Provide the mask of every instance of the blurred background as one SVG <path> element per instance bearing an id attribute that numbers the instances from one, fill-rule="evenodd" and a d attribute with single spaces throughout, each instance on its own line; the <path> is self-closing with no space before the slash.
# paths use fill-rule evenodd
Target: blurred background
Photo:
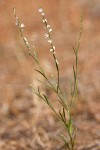
<path id="1" fill-rule="evenodd" d="M 46 93 L 52 100 L 57 110 L 59 109 L 59 104 L 56 105 L 56 99 L 52 92 L 38 84 L 37 78 L 43 81 L 43 79 L 34 70 L 37 66 L 28 54 L 24 44 L 20 36 L 20 33 L 18 29 L 15 25 L 15 19 L 13 13 L 12 6 L 14 3 L 16 10 L 21 22 L 25 23 L 25 35 L 30 43 L 31 46 L 35 46 L 35 48 L 38 52 L 40 61 L 51 81 L 53 73 L 56 77 L 55 67 L 50 52 L 50 45 L 44 37 L 45 31 L 41 16 L 38 11 L 41 6 L 46 14 L 45 16 L 53 30 L 52 32 L 52 36 L 56 49 L 57 56 L 59 61 L 60 73 L 60 82 L 63 88 L 69 93 L 70 81 L 72 77 L 72 66 L 75 62 L 74 55 L 72 48 L 72 45 L 76 46 L 78 40 L 80 28 L 80 23 L 81 9 L 83 12 L 83 31 L 79 53 L 79 90 L 79 94 L 73 111 L 74 121 L 78 129 L 76 144 L 76 148 L 93 143 L 93 141 L 98 141 L 100 138 L 100 129 L 99 125 L 100 121 L 100 108 L 99 104 L 100 96 L 100 0 L 69 0 L 71 1 L 63 0 L 49 0 L 51 1 L 43 0 L 20 0 L 0 0 L 0 150 L 44 150 L 58 149 L 62 144 L 59 140 L 59 135 L 64 132 L 60 125 L 59 121 L 48 107 L 43 102 L 33 95 L 29 84 L 32 83 L 35 87 L 40 86 L 42 91 Z"/>

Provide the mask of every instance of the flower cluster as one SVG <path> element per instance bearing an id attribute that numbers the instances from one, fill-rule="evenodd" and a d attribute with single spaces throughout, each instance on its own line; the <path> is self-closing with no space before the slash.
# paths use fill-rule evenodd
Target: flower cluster
<path id="1" fill-rule="evenodd" d="M 24 27 L 25 27 L 24 23 L 21 23 L 17 15 L 16 16 L 16 11 L 14 5 L 13 7 L 13 11 L 16 21 L 15 22 L 16 26 L 18 26 L 21 34 L 21 38 L 22 37 L 25 44 L 28 50 L 30 50 L 29 43 L 26 37 L 24 37 L 23 30 L 24 32 Z"/>
<path id="2" fill-rule="evenodd" d="M 50 32 L 52 31 L 52 29 L 48 23 L 47 19 L 45 17 L 45 13 L 44 13 L 42 8 L 39 8 L 39 12 L 41 13 L 43 20 L 42 20 L 45 25 L 45 29 L 47 30 L 47 33 L 45 33 L 44 37 L 47 38 L 49 43 L 50 43 L 51 47 L 50 52 L 54 52 L 52 53 L 55 54 L 55 46 L 53 44 Z M 57 62 L 58 62 L 58 61 L 57 60 Z"/>
<path id="3" fill-rule="evenodd" d="M 13 12 L 16 20 L 15 24 L 16 26 L 20 26 L 20 24 L 18 16 L 16 15 L 16 11 L 14 5 L 13 5 L 12 9 L 13 7 Z"/>

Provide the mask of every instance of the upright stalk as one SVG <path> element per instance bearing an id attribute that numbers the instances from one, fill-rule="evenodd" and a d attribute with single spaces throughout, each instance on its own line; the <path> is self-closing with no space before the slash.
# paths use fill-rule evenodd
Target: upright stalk
<path id="1" fill-rule="evenodd" d="M 46 31 L 45 35 L 44 35 L 48 42 L 50 43 L 51 47 L 50 51 L 52 54 L 54 61 L 54 63 L 56 67 L 57 76 L 57 80 L 56 87 L 48 78 L 48 77 L 45 72 L 43 68 L 40 63 L 38 56 L 35 50 L 33 56 L 30 51 L 31 48 L 27 39 L 24 35 L 24 29 L 25 25 L 24 24 L 20 22 L 19 17 L 17 17 L 15 8 L 13 5 L 13 11 L 16 21 L 16 25 L 18 26 L 21 36 L 28 51 L 28 54 L 33 58 L 37 65 L 38 65 L 39 69 L 36 69 L 37 72 L 43 76 L 45 80 L 48 84 L 48 85 L 45 83 L 41 81 L 38 81 L 44 84 L 48 87 L 55 93 L 58 98 L 58 102 L 61 104 L 61 108 L 58 113 L 55 108 L 52 104 L 50 98 L 49 100 L 48 96 L 42 93 L 41 92 L 39 86 L 36 90 L 33 85 L 29 85 L 32 87 L 32 92 L 35 94 L 45 102 L 51 109 L 59 119 L 61 122 L 66 131 L 66 134 L 62 134 L 62 136 L 61 136 L 64 143 L 64 145 L 66 148 L 66 150 L 74 150 L 75 141 L 76 133 L 76 129 L 74 125 L 72 120 L 72 116 L 71 112 L 73 103 L 77 95 L 77 89 L 78 83 L 77 79 L 78 73 L 78 52 L 80 47 L 80 43 L 82 32 L 83 16 L 81 13 L 81 20 L 80 33 L 77 46 L 76 48 L 73 47 L 74 52 L 75 56 L 75 65 L 73 65 L 73 77 L 74 75 L 73 89 L 71 92 L 71 97 L 70 104 L 68 104 L 67 99 L 65 103 L 65 98 L 60 85 L 60 77 L 59 64 L 58 60 L 56 56 L 55 47 L 53 43 L 52 36 L 51 38 L 51 33 L 52 29 L 51 29 L 50 25 L 49 25 L 42 8 L 39 9 L 39 11 L 42 16 L 42 20 L 45 26 Z M 68 115 L 68 120 L 66 119 L 66 115 Z"/>

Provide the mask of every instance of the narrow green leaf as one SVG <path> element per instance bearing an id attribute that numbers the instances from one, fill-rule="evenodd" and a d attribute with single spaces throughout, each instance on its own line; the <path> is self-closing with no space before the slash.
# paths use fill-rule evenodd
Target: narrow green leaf
<path id="1" fill-rule="evenodd" d="M 34 70 L 36 71 L 41 74 L 41 75 L 45 77 L 44 73 L 36 69 Z"/>

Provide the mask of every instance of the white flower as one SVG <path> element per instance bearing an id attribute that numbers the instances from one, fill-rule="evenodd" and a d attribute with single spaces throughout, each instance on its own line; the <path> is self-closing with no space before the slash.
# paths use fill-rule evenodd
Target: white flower
<path id="1" fill-rule="evenodd" d="M 56 59 L 57 66 L 59 64 L 58 60 Z"/>
<path id="2" fill-rule="evenodd" d="M 47 28 L 50 28 L 50 25 L 47 25 Z"/>
<path id="3" fill-rule="evenodd" d="M 47 19 L 43 19 L 43 22 L 47 22 Z"/>
<path id="4" fill-rule="evenodd" d="M 52 42 L 51 38 L 50 40 L 48 40 L 49 43 L 53 43 Z"/>
<path id="5" fill-rule="evenodd" d="M 53 30 L 50 28 L 49 31 L 50 32 Z"/>
<path id="6" fill-rule="evenodd" d="M 41 8 L 40 7 L 38 11 L 41 13 L 43 12 L 43 9 Z"/>
<path id="7" fill-rule="evenodd" d="M 25 26 L 22 22 L 20 26 L 22 28 L 24 28 Z"/>
<path id="8" fill-rule="evenodd" d="M 54 51 L 52 50 L 54 49 L 50 49 L 50 52 Z"/>
<path id="9" fill-rule="evenodd" d="M 55 46 L 53 46 L 54 51 L 55 50 Z"/>
<path id="10" fill-rule="evenodd" d="M 50 36 L 47 34 L 44 35 L 46 39 L 47 38 Z"/>
<path id="11" fill-rule="evenodd" d="M 44 16 L 45 15 L 42 11 L 41 15 Z"/>

